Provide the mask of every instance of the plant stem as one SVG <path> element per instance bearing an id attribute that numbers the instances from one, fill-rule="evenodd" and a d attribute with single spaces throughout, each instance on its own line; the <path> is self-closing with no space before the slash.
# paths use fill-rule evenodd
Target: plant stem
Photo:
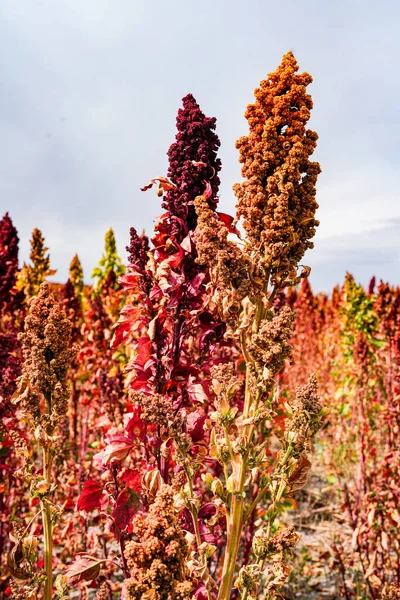
<path id="1" fill-rule="evenodd" d="M 222 581 L 218 596 L 218 600 L 229 600 L 230 598 L 233 579 L 235 567 L 243 524 L 243 511 L 244 499 L 234 495 L 232 501 L 231 511 L 229 517 L 227 548 L 226 549 L 224 561 Z"/>
<path id="2" fill-rule="evenodd" d="M 227 516 L 228 520 L 227 545 L 224 561 L 221 583 L 217 600 L 230 600 L 235 567 L 242 533 L 248 515 L 244 515 L 245 492 L 244 488 L 248 469 L 247 461 L 254 430 L 254 423 L 247 423 L 243 429 L 243 436 L 246 441 L 246 453 L 236 456 L 238 471 L 235 479 L 230 512 Z M 240 336 L 240 346 L 247 365 L 246 372 L 246 378 L 245 397 L 243 413 L 243 421 L 247 420 L 254 415 L 258 408 L 262 395 L 259 390 L 254 394 L 251 389 L 249 364 L 253 361 L 247 350 L 247 341 L 251 341 L 252 335 L 257 334 L 263 319 L 277 291 L 275 287 L 268 299 L 268 291 L 271 268 L 270 266 L 267 271 L 263 288 L 257 295 L 255 299 L 255 313 L 252 323 L 247 332 L 243 331 Z M 267 306 L 264 305 L 263 299 L 267 299 Z M 256 507 L 252 505 L 252 510 Z"/>
<path id="3" fill-rule="evenodd" d="M 261 489 L 257 494 L 249 508 L 246 512 L 245 517 L 245 522 L 251 516 L 258 503 L 268 490 L 270 486 L 270 482 L 268 482 L 268 484 Z"/>
<path id="4" fill-rule="evenodd" d="M 119 537 L 119 542 L 121 557 L 123 574 L 125 578 L 129 578 L 130 574 L 125 556 L 125 538 L 124 540 L 125 535 L 123 531 L 121 531 Z M 116 492 L 115 496 L 117 499 L 119 492 L 119 488 L 117 474 L 117 467 L 114 466 L 112 473 Z"/>
<path id="5" fill-rule="evenodd" d="M 229 600 L 231 596 L 231 592 L 237 557 L 239 549 L 241 536 L 244 525 L 244 504 L 245 498 L 244 485 L 246 480 L 247 470 L 247 459 L 254 428 L 254 424 L 249 424 L 244 427 L 243 434 L 246 440 L 247 450 L 244 456 L 238 454 L 235 458 L 237 462 L 238 470 L 234 483 L 234 489 L 232 495 L 231 509 L 228 516 L 227 546 L 224 559 L 222 578 L 218 596 L 218 600 Z M 260 393 L 253 398 L 250 386 L 249 368 L 246 371 L 246 378 L 245 399 L 243 413 L 243 420 L 249 419 L 251 415 L 251 407 L 255 411 L 260 400 Z M 261 296 L 258 296 L 256 300 L 256 310 L 252 326 L 252 332 L 256 334 L 260 325 L 263 313 L 263 306 Z M 247 363 L 250 358 L 247 353 L 246 348 L 246 338 L 242 335 L 241 342 L 242 349 Z"/>
<path id="6" fill-rule="evenodd" d="M 52 572 L 53 545 L 52 534 L 51 507 L 48 498 L 46 497 L 42 499 L 42 516 L 44 536 L 44 565 L 46 577 L 44 592 L 44 600 L 52 600 L 53 575 Z M 51 486 L 51 462 L 52 464 L 50 448 L 43 449 L 44 475 L 49 492 Z"/>
<path id="7" fill-rule="evenodd" d="M 198 512 L 196 507 L 190 502 L 188 507 L 191 514 L 195 533 L 198 551 L 202 543 L 201 540 L 201 534 L 199 526 L 198 517 Z M 186 475 L 189 487 L 191 500 L 194 496 L 194 493 L 192 479 L 186 471 Z M 202 566 L 208 570 L 207 562 L 207 558 L 205 554 L 201 554 Z M 212 595 L 207 587 L 206 590 L 208 600 L 212 600 Z"/>
<path id="8" fill-rule="evenodd" d="M 290 456 L 291 450 L 292 448 L 290 443 L 284 456 L 280 462 L 279 465 L 281 473 L 281 477 L 278 485 L 276 479 L 276 485 L 272 489 L 270 483 L 261 490 L 251 505 L 246 517 L 247 518 L 252 512 L 257 504 L 258 500 L 262 497 L 269 488 L 271 489 L 271 500 L 272 502 L 270 508 L 273 509 L 269 516 L 268 521 L 266 535 L 266 540 L 269 541 L 272 533 L 272 526 L 276 516 L 275 507 L 280 501 L 287 484 L 285 476 L 285 469 L 286 463 Z M 247 600 L 249 589 L 247 585 L 243 591 L 242 600 Z M 258 557 L 256 563 L 259 567 L 263 565 L 265 559 Z"/>

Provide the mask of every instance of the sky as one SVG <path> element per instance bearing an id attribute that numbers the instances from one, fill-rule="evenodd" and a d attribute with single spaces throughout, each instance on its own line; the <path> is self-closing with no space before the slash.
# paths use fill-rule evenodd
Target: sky
<path id="1" fill-rule="evenodd" d="M 254 87 L 280 64 L 282 55 L 292 49 L 302 71 L 308 71 L 315 79 L 309 90 L 315 102 L 310 125 L 320 136 L 314 157 L 322 166 L 317 192 L 319 225 L 314 247 L 303 262 L 312 266 L 311 283 L 315 290 L 329 292 L 349 270 L 360 283 L 367 284 L 372 275 L 400 285 L 400 100 L 399 62 L 400 58 L 400 3 L 396 0 L 301 0 L 201 0 L 0 0 L 0 216 L 8 211 L 20 235 L 20 261 L 28 260 L 31 230 L 38 226 L 46 239 L 57 281 L 66 281 L 71 257 L 77 252 L 84 267 L 86 281 L 103 253 L 105 230 L 114 228 L 120 254 L 125 262 L 130 225 L 151 235 L 154 218 L 161 214 L 160 200 L 153 191 L 139 191 L 152 177 L 167 173 L 167 149 L 174 140 L 176 114 L 183 96 L 192 92 L 206 115 L 216 117 L 222 159 L 220 210 L 234 215 L 235 201 L 231 186 L 241 179 L 235 140 L 248 132 L 243 112 L 253 100 Z"/>

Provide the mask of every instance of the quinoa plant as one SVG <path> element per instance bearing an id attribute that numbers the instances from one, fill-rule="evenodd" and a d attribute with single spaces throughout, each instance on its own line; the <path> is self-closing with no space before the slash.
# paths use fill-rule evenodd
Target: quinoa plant
<path id="1" fill-rule="evenodd" d="M 38 540 L 27 536 L 25 528 L 18 526 L 15 545 L 10 553 L 8 566 L 12 574 L 18 579 L 28 581 L 26 592 L 28 598 L 43 582 L 44 591 L 43 596 L 44 600 L 53 599 L 53 529 L 60 515 L 60 508 L 53 503 L 53 496 L 57 486 L 53 476 L 53 466 L 59 425 L 62 418 L 66 413 L 70 394 L 68 371 L 75 352 L 70 343 L 71 337 L 71 324 L 51 294 L 48 283 L 41 283 L 38 295 L 30 301 L 29 312 L 25 320 L 24 332 L 19 334 L 24 359 L 22 372 L 13 401 L 19 407 L 19 417 L 29 425 L 31 433 L 29 441 L 21 437 L 18 441 L 18 453 L 23 462 L 21 468 L 21 474 L 30 486 L 31 496 L 40 500 L 40 511 L 36 514 L 42 516 L 43 534 L 44 572 L 34 570 Z M 34 455 L 28 446 L 36 443 L 42 451 L 41 466 L 30 460 Z"/>
<path id="2" fill-rule="evenodd" d="M 101 291 L 103 287 L 113 287 L 118 288 L 117 278 L 124 273 L 124 267 L 118 254 L 117 251 L 115 236 L 111 227 L 105 234 L 105 250 L 103 255 L 99 262 L 98 266 L 95 267 L 92 273 L 92 277 L 95 280 L 93 288 L 95 294 L 97 294 Z"/>
<path id="3" fill-rule="evenodd" d="M 209 265 L 211 274 L 211 297 L 228 328 L 228 334 L 238 339 L 245 364 L 245 383 L 243 409 L 237 410 L 226 377 L 220 372 L 213 433 L 216 454 L 225 472 L 225 484 L 220 483 L 226 499 L 227 540 L 217 600 L 227 600 L 232 597 L 232 583 L 236 575 L 236 566 L 241 557 L 241 541 L 245 524 L 263 498 L 268 498 L 263 524 L 254 535 L 252 559 L 241 567 L 235 583 L 243 599 L 259 597 L 261 580 L 264 598 L 273 599 L 285 580 L 289 571 L 287 556 L 298 537 L 291 529 L 279 530 L 276 525 L 284 492 L 293 492 L 304 484 L 311 465 L 309 458 L 310 440 L 320 427 L 322 408 L 318 398 L 315 375 L 297 394 L 296 401 L 288 408 L 290 415 L 275 462 L 266 461 L 265 422 L 272 422 L 277 405 L 276 378 L 291 354 L 290 339 L 292 335 L 294 314 L 286 306 L 276 311 L 273 302 L 278 293 L 310 273 L 307 267 L 297 270 L 306 249 L 311 248 L 316 225 L 315 185 L 320 169 L 318 163 L 308 160 L 316 145 L 317 135 L 306 127 L 313 103 L 305 88 L 312 80 L 308 74 L 296 75 L 298 68 L 293 53 L 287 53 L 280 66 L 255 92 L 256 102 L 248 107 L 246 115 L 251 130 L 237 142 L 244 181 L 233 188 L 237 197 L 237 219 L 242 218 L 246 236 L 240 245 L 228 240 L 228 228 L 221 227 L 203 195 L 194 200 L 199 219 L 198 244 L 199 262 Z"/>
<path id="4" fill-rule="evenodd" d="M 36 228 L 32 231 L 30 258 L 31 263 L 24 263 L 20 271 L 18 283 L 19 288 L 24 290 L 25 294 L 29 299 L 38 293 L 41 283 L 45 281 L 47 277 L 54 275 L 57 272 L 51 268 L 50 259 L 50 255 L 46 246 L 42 232 Z"/>
<path id="5" fill-rule="evenodd" d="M 17 462 L 10 433 L 17 435 L 21 428 L 15 413 L 15 407 L 12 403 L 11 399 L 16 389 L 16 382 L 21 373 L 22 363 L 21 349 L 18 340 L 18 334 L 23 324 L 25 309 L 24 294 L 16 288 L 18 273 L 18 250 L 19 240 L 17 231 L 7 212 L 0 221 L 0 412 L 1 416 L 0 427 L 0 572 L 0 595 L 2 595 L 7 586 L 6 564 L 7 556 L 10 546 L 9 535 L 11 531 L 10 521 L 14 503 L 22 491 L 13 477 Z"/>
<path id="6" fill-rule="evenodd" d="M 76 295 L 81 298 L 84 290 L 84 282 L 83 269 L 79 258 L 77 254 L 75 254 L 71 261 L 69 268 L 69 280 L 72 284 Z"/>

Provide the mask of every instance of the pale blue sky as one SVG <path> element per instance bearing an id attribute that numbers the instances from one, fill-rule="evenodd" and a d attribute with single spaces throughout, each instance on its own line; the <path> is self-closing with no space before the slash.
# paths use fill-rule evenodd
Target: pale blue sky
<path id="1" fill-rule="evenodd" d="M 315 156 L 323 168 L 318 185 L 320 227 L 307 261 L 313 268 L 311 279 L 314 288 L 328 291 L 349 270 L 365 284 L 373 274 L 400 285 L 400 205 L 399 201 L 400 76 L 400 3 L 396 1 L 342 0 L 287 0 L 281 3 L 264 0 L 165 0 L 0 0 L 0 214 L 8 210 L 21 236 L 21 259 L 27 259 L 30 233 L 35 225 L 44 232 L 58 280 L 65 281 L 71 256 L 78 251 L 87 277 L 102 254 L 104 233 L 110 225 L 114 228 L 122 257 L 131 226 L 151 232 L 153 218 L 161 213 L 159 200 L 153 192 L 142 193 L 138 189 L 151 178 L 166 172 L 166 152 L 175 135 L 175 118 L 182 96 L 191 91 L 206 114 L 217 117 L 217 129 L 221 142 L 222 174 L 220 209 L 233 214 L 235 200 L 230 186 L 241 178 L 234 141 L 248 130 L 243 114 L 259 81 L 278 66 L 283 53 L 292 49 L 302 69 L 312 73 L 314 82 L 310 89 L 315 103 L 311 125 L 321 136 Z"/>

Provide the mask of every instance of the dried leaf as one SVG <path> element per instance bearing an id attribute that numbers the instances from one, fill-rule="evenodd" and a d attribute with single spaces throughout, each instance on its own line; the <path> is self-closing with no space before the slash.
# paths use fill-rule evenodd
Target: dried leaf
<path id="1" fill-rule="evenodd" d="M 100 572 L 101 565 L 106 561 L 103 560 L 85 553 L 78 553 L 75 557 L 74 562 L 66 569 L 66 575 L 70 584 L 74 585 L 82 581 L 91 581 L 97 578 Z"/>
<path id="2" fill-rule="evenodd" d="M 188 394 L 190 400 L 195 403 L 205 403 L 208 399 L 207 395 L 204 390 L 203 386 L 199 383 L 194 383 L 194 377 L 189 376 L 187 385 L 186 386 L 186 390 Z"/>
<path id="3" fill-rule="evenodd" d="M 298 460 L 295 468 L 288 479 L 288 483 L 291 489 L 292 493 L 303 488 L 306 484 L 308 479 L 308 475 L 312 465 L 306 454 L 302 454 Z"/>
<path id="4" fill-rule="evenodd" d="M 157 193 L 158 195 L 162 195 L 164 191 L 167 191 L 172 189 L 176 186 L 167 178 L 162 176 L 158 176 L 153 179 L 145 186 L 141 188 L 140 187 L 141 191 L 146 191 L 151 188 L 152 188 L 154 184 L 158 183 L 157 189 Z"/>
<path id="5" fill-rule="evenodd" d="M 117 434 L 109 437 L 106 448 L 96 455 L 94 456 L 100 461 L 104 467 L 115 462 L 120 462 L 128 456 L 135 444 L 131 437 L 126 436 L 122 434 Z"/>

